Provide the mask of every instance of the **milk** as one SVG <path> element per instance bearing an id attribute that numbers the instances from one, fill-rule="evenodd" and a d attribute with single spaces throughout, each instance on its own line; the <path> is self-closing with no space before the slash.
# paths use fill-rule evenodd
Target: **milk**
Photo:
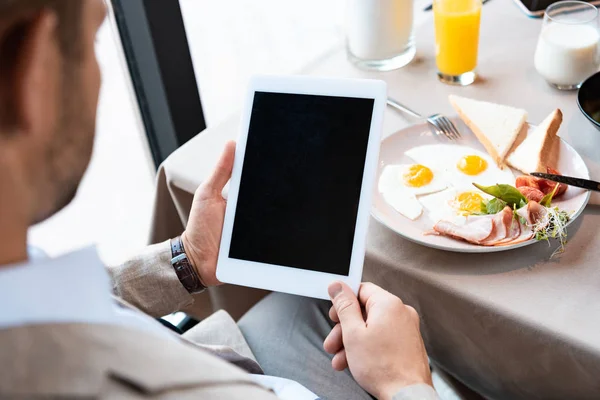
<path id="1" fill-rule="evenodd" d="M 414 50 L 413 33 L 413 0 L 347 0 L 347 16 L 346 21 L 348 50 L 352 56 L 362 60 L 382 60 L 391 59 L 400 55 L 407 51 Z"/>
<path id="2" fill-rule="evenodd" d="M 600 35 L 597 29 L 588 25 L 573 25 L 558 23 L 550 23 L 542 29 L 534 58 L 535 68 L 548 82 L 560 87 L 575 87 L 582 83 L 586 78 L 597 72 L 600 66 Z"/>

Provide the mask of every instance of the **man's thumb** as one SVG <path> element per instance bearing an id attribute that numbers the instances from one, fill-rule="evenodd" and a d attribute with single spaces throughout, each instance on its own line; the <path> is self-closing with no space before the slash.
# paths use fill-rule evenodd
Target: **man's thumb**
<path id="1" fill-rule="evenodd" d="M 364 326 L 365 322 L 363 318 L 359 302 L 357 298 L 350 288 L 344 282 L 334 282 L 329 286 L 328 291 L 342 327 L 342 330 L 358 326 Z"/>
<path id="2" fill-rule="evenodd" d="M 218 162 L 212 173 L 206 181 L 206 186 L 210 189 L 221 193 L 222 190 L 231 177 L 234 162 L 236 142 L 232 141 L 227 142 Z"/>

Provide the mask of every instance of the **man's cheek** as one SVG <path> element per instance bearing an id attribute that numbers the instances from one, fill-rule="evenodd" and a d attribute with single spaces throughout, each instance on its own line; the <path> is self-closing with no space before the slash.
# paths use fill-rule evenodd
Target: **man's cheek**
<path id="1" fill-rule="evenodd" d="M 86 98 L 85 100 L 89 117 L 95 119 L 97 109 L 102 78 L 100 68 L 94 53 L 93 52 L 92 58 L 89 63 L 83 74 L 84 78 L 82 84 L 84 87 L 83 92 Z"/>

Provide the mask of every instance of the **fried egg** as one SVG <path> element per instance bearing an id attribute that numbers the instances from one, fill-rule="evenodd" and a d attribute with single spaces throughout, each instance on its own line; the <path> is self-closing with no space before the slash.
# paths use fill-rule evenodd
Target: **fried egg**
<path id="1" fill-rule="evenodd" d="M 481 151 L 466 146 L 443 144 L 418 146 L 405 152 L 406 155 L 417 163 L 429 165 L 432 168 L 442 173 L 442 179 L 449 185 L 462 190 L 473 189 L 473 182 L 486 186 L 502 183 L 514 185 L 516 179 L 510 169 L 500 169 L 489 155 Z"/>
<path id="2" fill-rule="evenodd" d="M 401 214 L 412 220 L 417 219 L 422 213 L 423 209 L 416 196 L 433 193 L 444 190 L 447 186 L 442 177 L 442 174 L 436 172 L 425 165 L 421 164 L 401 164 L 399 165 L 388 165 L 384 167 L 378 183 L 378 188 L 385 201 Z"/>
<path id="3" fill-rule="evenodd" d="M 449 221 L 459 225 L 465 221 L 467 216 L 481 211 L 481 202 L 492 198 L 493 197 L 474 188 L 460 189 L 451 187 L 443 191 L 425 196 L 419 198 L 419 201 L 426 211 L 429 218 L 434 223 L 443 220 Z"/>
<path id="4" fill-rule="evenodd" d="M 405 192 L 415 195 L 420 195 L 438 192 L 444 189 L 448 186 L 444 181 L 442 174 L 434 170 L 423 164 L 401 164 L 399 165 L 389 165 L 385 166 L 380 177 L 378 186 L 381 193 L 388 191 L 388 189 L 402 187 Z"/>
<path id="5" fill-rule="evenodd" d="M 435 223 L 440 220 L 445 220 L 456 223 L 464 221 L 467 216 L 480 211 L 481 207 L 481 202 L 492 197 L 474 188 L 463 189 L 459 189 L 451 187 L 443 191 L 425 196 L 418 199 L 427 212 L 428 217 Z"/>
<path id="6" fill-rule="evenodd" d="M 442 219 L 458 222 L 465 219 L 465 216 L 478 212 L 482 201 L 492 197 L 474 188 L 473 183 L 487 186 L 502 183 L 514 185 L 516 179 L 510 169 L 500 169 L 488 154 L 467 146 L 451 144 L 435 144 L 415 147 L 403 153 L 415 163 L 413 164 L 389 165 L 385 167 L 379 181 L 379 190 L 387 203 L 404 216 L 413 220 L 419 218 L 425 209 L 428 216 L 434 223 Z"/>
<path id="7" fill-rule="evenodd" d="M 434 223 L 440 220 L 452 221 L 459 224 L 465 220 L 467 216 L 480 211 L 481 202 L 492 197 L 475 188 L 472 183 L 477 183 L 485 186 L 494 185 L 498 183 L 514 184 L 515 178 L 512 172 L 508 169 L 501 170 L 489 155 L 481 151 L 466 146 L 445 144 L 435 144 L 416 147 L 406 151 L 405 155 L 418 163 L 426 163 L 441 173 L 441 179 L 449 185 L 446 190 L 425 196 L 421 196 L 419 200 L 429 217 Z"/>

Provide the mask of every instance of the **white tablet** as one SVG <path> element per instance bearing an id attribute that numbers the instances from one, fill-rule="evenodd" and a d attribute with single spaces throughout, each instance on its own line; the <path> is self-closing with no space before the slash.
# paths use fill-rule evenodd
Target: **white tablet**
<path id="1" fill-rule="evenodd" d="M 264 77 L 255 78 L 251 81 L 241 121 L 217 265 L 217 278 L 222 282 L 319 298 L 328 299 L 327 286 L 335 280 L 345 281 L 356 293 L 361 280 L 374 179 L 377 165 L 383 116 L 386 102 L 386 85 L 383 81 L 335 79 L 307 77 Z"/>

